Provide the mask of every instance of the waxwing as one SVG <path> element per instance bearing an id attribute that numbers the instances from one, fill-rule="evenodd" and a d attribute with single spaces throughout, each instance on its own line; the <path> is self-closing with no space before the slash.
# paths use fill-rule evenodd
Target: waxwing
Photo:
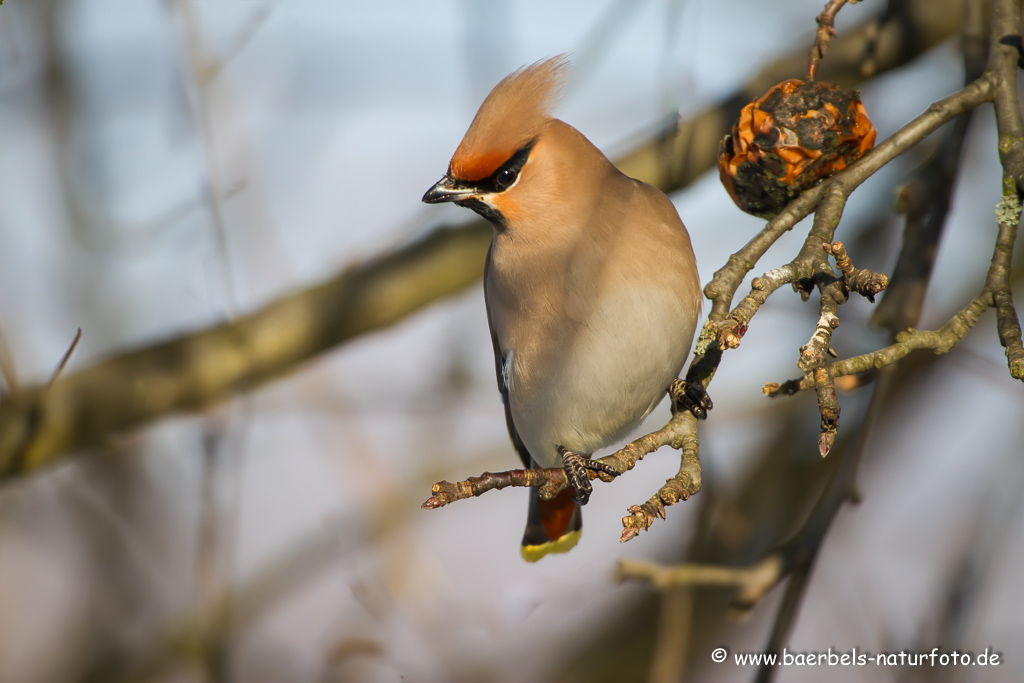
<path id="1" fill-rule="evenodd" d="M 452 202 L 471 209 L 492 223 L 493 235 L 485 266 L 484 293 L 495 358 L 496 374 L 511 440 L 525 467 L 563 467 L 572 486 L 546 502 L 533 488 L 521 552 L 528 562 L 574 547 L 581 534 L 580 506 L 587 503 L 592 489 L 586 469 L 607 469 L 591 459 L 593 452 L 625 439 L 659 403 L 685 363 L 701 311 L 700 281 L 689 236 L 671 201 L 658 188 L 623 175 L 581 132 L 549 114 L 562 84 L 568 63 L 561 55 L 518 70 L 501 81 L 486 98 L 451 160 L 447 174 L 422 197 L 426 203 Z"/>

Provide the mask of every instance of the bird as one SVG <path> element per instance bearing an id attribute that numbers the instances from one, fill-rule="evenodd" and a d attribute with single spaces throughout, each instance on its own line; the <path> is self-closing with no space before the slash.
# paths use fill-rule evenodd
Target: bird
<path id="1" fill-rule="evenodd" d="M 624 439 L 656 407 L 685 364 L 702 308 L 699 276 L 690 237 L 671 200 L 656 187 L 623 174 L 581 132 L 550 114 L 567 78 L 568 57 L 561 55 L 523 67 L 501 80 L 485 98 L 451 160 L 446 174 L 426 192 L 421 201 L 433 204 L 449 202 L 470 209 L 491 222 L 492 238 L 485 262 L 484 293 L 499 388 L 511 441 L 525 467 L 564 467 L 569 485 L 551 500 L 543 500 L 536 488 L 531 489 L 527 523 L 521 544 L 521 556 L 532 563 L 551 553 L 567 552 L 579 542 L 582 526 L 581 506 L 588 502 L 592 489 L 587 469 L 616 476 L 619 472 L 591 458 L 594 452 Z"/>

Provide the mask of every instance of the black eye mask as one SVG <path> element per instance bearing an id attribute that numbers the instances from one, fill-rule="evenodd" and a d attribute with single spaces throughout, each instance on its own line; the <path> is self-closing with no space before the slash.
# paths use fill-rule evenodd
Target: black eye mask
<path id="1" fill-rule="evenodd" d="M 453 186 L 456 189 L 471 189 L 480 194 L 492 194 L 502 192 L 515 183 L 522 168 L 525 164 L 534 145 L 534 140 L 515 152 L 507 161 L 488 177 L 475 181 L 463 181 L 456 179 Z"/>

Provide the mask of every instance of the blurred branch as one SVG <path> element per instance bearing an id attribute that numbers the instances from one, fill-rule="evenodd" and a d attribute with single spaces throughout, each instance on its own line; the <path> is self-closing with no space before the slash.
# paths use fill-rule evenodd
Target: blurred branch
<path id="1" fill-rule="evenodd" d="M 257 311 L 236 320 L 121 355 L 65 377 L 45 393 L 40 386 L 28 387 L 0 407 L 0 476 L 11 477 L 29 473 L 73 451 L 101 445 L 111 434 L 175 413 L 203 410 L 239 392 L 248 391 L 294 370 L 301 363 L 356 336 L 395 323 L 436 300 L 460 291 L 480 278 L 491 230 L 479 222 L 463 228 L 441 228 L 418 243 L 346 270 L 325 283 L 280 298 Z M 718 141 L 741 106 L 770 85 L 799 71 L 806 54 L 797 54 L 772 64 L 731 97 L 660 134 L 618 162 L 623 171 L 671 191 L 687 184 L 716 163 Z M 953 0 L 908 0 L 900 21 L 889 21 L 878 33 L 877 63 L 879 72 L 894 68 L 955 33 L 956 14 L 939 10 Z M 867 36 L 863 28 L 849 31 L 832 42 L 829 61 L 822 66 L 822 76 L 841 84 L 856 82 Z M 808 214 L 818 199 L 815 191 L 790 206 L 804 206 Z M 674 139 L 696 143 L 665 156 Z M 41 417 L 37 429 L 28 423 L 33 413 Z M 726 304 L 720 296 L 715 303 L 716 311 Z"/>
<path id="2" fill-rule="evenodd" d="M 206 202 L 210 213 L 211 225 L 221 267 L 228 321 L 236 317 L 238 310 L 235 283 L 235 271 L 224 208 L 224 185 L 221 178 L 219 159 L 213 127 L 210 87 L 215 76 L 224 63 L 212 58 L 203 43 L 196 10 L 191 2 L 181 0 L 176 4 L 182 17 L 184 50 L 190 73 L 194 104 L 193 111 L 201 138 L 206 170 Z"/>
<path id="3" fill-rule="evenodd" d="M 866 450 L 869 431 L 882 412 L 883 401 L 898 387 L 896 365 L 881 368 L 854 448 L 843 457 L 840 466 L 831 477 L 815 507 L 798 533 L 784 545 L 795 558 L 784 596 L 765 649 L 766 653 L 778 653 L 788 639 L 795 624 L 809 581 L 815 559 L 836 515 L 845 502 L 855 498 L 856 477 L 860 462 Z M 938 193 L 931 197 L 931 220 L 919 230 L 920 222 L 909 214 L 900 261 L 904 268 L 898 268 L 896 284 L 903 285 L 902 278 L 916 278 L 915 287 L 899 286 L 885 297 L 891 302 L 888 312 L 891 332 L 898 338 L 904 326 L 914 325 L 919 318 L 935 254 L 924 251 L 915 253 L 907 247 L 926 230 L 936 245 L 951 203 L 956 171 L 959 165 L 970 109 L 956 123 L 921 176 L 931 180 Z M 983 11 L 974 0 L 963 0 L 965 83 L 976 83 L 983 43 Z M 759 669 L 755 680 L 759 683 L 769 683 L 777 670 L 774 664 L 765 663 Z M 1000 255 L 1000 243 L 1007 237 L 1001 224 L 995 255 Z M 997 20 L 993 14 L 992 39 L 997 33 Z M 1008 0 L 1016 5 L 1016 15 L 1020 15 L 1020 0 Z M 833 375 L 834 366 L 822 372 Z"/>
<path id="4" fill-rule="evenodd" d="M 656 639 L 648 677 L 648 683 L 677 683 L 683 680 L 689 652 L 687 645 L 693 628 L 693 591 L 686 587 L 669 589 L 662 591 L 659 602 L 659 615 Z"/>
<path id="5" fill-rule="evenodd" d="M 902 249 L 892 273 L 893 285 L 889 287 L 872 318 L 873 323 L 899 332 L 917 324 L 917 312 L 921 309 L 945 225 L 959 168 L 964 141 L 974 109 L 957 117 L 949 134 L 944 136 L 936 153 L 918 169 L 910 181 L 899 190 L 896 209 L 906 215 Z M 964 0 L 961 48 L 964 60 L 964 82 L 969 83 L 980 77 L 985 70 L 988 54 L 989 32 L 986 22 L 987 3 L 974 0 Z"/>
<path id="6" fill-rule="evenodd" d="M 100 445 L 113 433 L 177 412 L 202 410 L 237 393 L 253 389 L 298 368 L 301 363 L 349 339 L 392 324 L 441 297 L 458 292 L 480 277 L 490 234 L 481 229 L 440 229 L 418 242 L 397 251 L 351 267 L 326 283 L 283 297 L 256 312 L 236 320 L 106 360 L 78 372 L 65 375 L 51 387 L 28 387 L 0 405 L 0 476 L 11 477 L 29 473 L 74 450 Z M 38 426 L 33 428 L 31 415 L 38 415 Z"/>
<path id="7" fill-rule="evenodd" d="M 0 377 L 6 382 L 9 394 L 17 394 L 20 390 L 20 384 L 17 371 L 6 338 L 0 330 Z"/>
<path id="8" fill-rule="evenodd" d="M 77 347 L 82 337 L 82 329 L 78 328 L 71 344 L 63 356 L 52 374 L 50 379 L 47 384 L 47 388 L 51 387 L 63 371 Z"/>
<path id="9" fill-rule="evenodd" d="M 833 369 L 841 364 L 825 365 L 831 333 L 838 322 L 837 309 L 851 289 L 845 281 L 853 281 L 858 274 L 841 244 L 830 243 L 845 201 L 856 184 L 857 167 L 885 161 L 875 156 L 888 145 L 899 146 L 899 136 L 950 104 L 946 98 L 849 169 L 796 200 L 717 273 L 705 292 L 715 302 L 698 350 L 712 356 L 710 361 L 695 361 L 690 371 L 709 382 L 724 350 L 737 346 L 750 320 L 767 296 L 784 283 L 791 283 L 806 298 L 811 283 L 816 283 L 822 298 L 820 321 L 810 342 L 801 351 L 800 368 L 806 372 L 803 380 L 787 383 L 791 392 L 801 388 L 817 387 L 823 422 L 821 450 L 825 451 L 827 409 L 836 408 Z M 761 556 L 783 560 L 770 585 L 788 576 L 787 586 L 765 651 L 778 652 L 792 632 L 817 555 L 839 509 L 855 495 L 856 473 L 867 444 L 867 434 L 881 412 L 882 400 L 894 387 L 892 366 L 880 372 L 863 424 L 857 429 L 858 443 L 840 458 L 840 463 L 799 531 L 777 550 Z M 936 194 L 924 197 L 933 204 L 929 228 L 937 239 L 949 207 L 969 111 L 987 99 L 998 99 L 997 90 L 1010 87 L 1010 59 L 1007 55 L 1003 78 L 991 65 L 979 78 L 976 23 L 982 12 L 975 6 L 965 10 L 965 72 L 967 87 L 952 98 L 972 100 L 968 106 L 945 112 L 960 117 L 929 166 Z M 1003 185 L 1014 190 L 1012 199 L 1007 191 L 997 213 L 1000 229 L 984 292 L 968 308 L 957 333 L 961 337 L 985 307 L 998 305 L 990 292 L 1000 285 L 1008 295 L 1012 249 L 1020 214 L 1016 180 L 1008 170 L 1012 182 Z M 726 316 L 737 286 L 776 237 L 775 230 L 793 227 L 786 215 L 796 207 L 803 217 L 816 208 L 815 222 L 795 261 L 753 280 L 751 294 Z M 916 322 L 924 296 L 915 296 L 916 287 L 901 287 L 890 305 L 891 322 Z M 917 277 L 926 290 L 933 254 L 912 251 L 905 246 L 896 285 L 909 277 Z M 992 44 L 1011 31 L 1010 17 L 1020 17 L 1020 1 L 1005 0 L 1004 9 L 994 11 Z M 812 254 L 813 241 L 835 257 L 843 278 L 838 278 Z M 728 568 L 714 567 L 711 576 L 720 581 L 745 581 L 747 574 L 732 575 Z M 1011 345 L 1018 339 L 1015 314 L 1007 336 L 1000 327 L 1000 336 L 1012 358 Z M 758 670 L 756 681 L 770 681 L 776 669 L 767 665 Z M 673 567 L 650 573 L 666 584 Z M 685 573 L 695 565 L 681 565 L 680 573 L 699 586 L 700 582 Z M 917 238 L 908 217 L 907 241 Z M 1001 132 L 1001 151 L 1012 149 Z M 911 331 L 897 338 L 903 340 L 922 334 Z M 927 262 L 925 266 L 909 263 L 913 258 Z M 1016 61 L 1012 74 L 1015 103 Z M 1021 112 L 1014 107 L 1013 117 L 1019 122 Z M 1000 16 L 1006 17 L 1004 28 L 1000 29 Z M 1015 129 L 1013 120 L 1005 128 Z M 894 333 L 904 328 L 893 326 Z M 798 206 L 805 199 L 809 205 Z"/>
<path id="10" fill-rule="evenodd" d="M 620 580 L 634 579 L 644 581 L 661 590 L 683 586 L 690 587 L 729 587 L 737 589 L 737 602 L 739 606 L 748 607 L 759 601 L 783 576 L 786 562 L 780 553 L 772 553 L 750 565 L 742 567 L 730 567 L 689 563 L 677 565 L 665 565 L 645 560 L 621 559 L 616 568 L 616 577 Z"/>
<path id="11" fill-rule="evenodd" d="M 403 509 L 399 499 L 389 498 L 358 514 L 333 516 L 304 535 L 220 595 L 213 603 L 180 616 L 167 625 L 161 636 L 156 638 L 147 647 L 98 660 L 83 676 L 84 681 L 128 683 L 164 679 L 168 674 L 190 666 L 203 666 L 219 648 L 227 631 L 245 633 L 296 591 L 302 589 L 332 566 L 341 557 L 372 539 L 388 534 L 398 521 L 398 512 Z"/>
<path id="12" fill-rule="evenodd" d="M 935 606 L 931 617 L 931 624 L 923 623 L 915 643 L 909 650 L 925 651 L 935 643 L 942 643 L 944 647 L 957 649 L 965 643 L 965 635 L 973 618 L 980 611 L 985 598 L 985 589 L 994 579 L 995 567 L 1002 549 L 1014 546 L 1011 534 L 1024 509 L 1024 462 L 1013 453 L 1007 452 L 1009 471 L 1001 474 L 999 489 L 978 504 L 969 528 L 959 534 L 960 551 L 955 559 L 948 563 L 945 579 L 935 587 L 931 604 Z M 952 671 L 952 667 L 941 670 L 939 680 L 956 680 L 955 676 L 947 675 Z M 897 680 L 922 680 L 906 676 Z"/>
<path id="13" fill-rule="evenodd" d="M 887 395 L 892 384 L 893 368 L 889 368 L 874 385 L 867 412 L 856 431 L 856 442 L 843 453 L 838 468 L 833 471 L 814 507 L 798 531 L 776 551 L 784 560 L 782 572 L 779 580 L 788 576 L 784 594 L 765 648 L 765 653 L 778 653 L 787 640 L 794 626 L 809 583 L 814 563 L 835 518 L 841 508 L 856 497 L 856 478 L 872 427 L 882 412 L 882 398 Z M 756 683 L 768 683 L 772 679 L 776 670 L 774 664 L 765 663 L 759 669 L 755 678 Z"/>

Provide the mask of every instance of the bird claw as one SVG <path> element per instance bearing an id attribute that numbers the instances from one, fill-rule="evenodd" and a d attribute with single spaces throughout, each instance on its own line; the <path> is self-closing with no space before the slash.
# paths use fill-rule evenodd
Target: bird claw
<path id="1" fill-rule="evenodd" d="M 591 470 L 607 474 L 613 477 L 617 477 L 620 473 L 612 467 L 604 463 L 590 459 L 590 455 L 584 455 L 572 452 L 560 446 L 559 450 L 568 482 L 575 492 L 574 500 L 582 506 L 587 504 L 593 489 L 587 470 Z"/>
<path id="2" fill-rule="evenodd" d="M 675 409 L 684 409 L 690 412 L 699 420 L 705 420 L 709 411 L 713 408 L 713 403 L 705 388 L 699 382 L 691 382 L 679 381 L 679 384 L 673 387 L 672 396 L 675 402 Z"/>

